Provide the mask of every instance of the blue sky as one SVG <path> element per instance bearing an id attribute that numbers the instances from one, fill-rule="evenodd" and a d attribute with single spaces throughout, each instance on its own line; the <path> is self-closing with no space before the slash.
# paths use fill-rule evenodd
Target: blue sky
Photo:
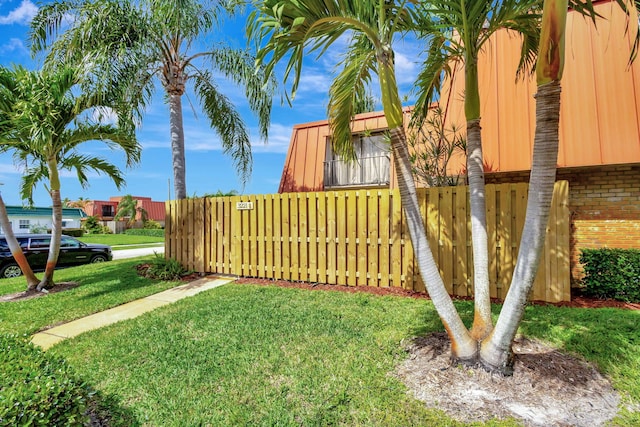
<path id="1" fill-rule="evenodd" d="M 222 153 L 217 135 L 209 127 L 206 118 L 198 109 L 195 97 L 183 98 L 185 140 L 187 175 L 187 194 L 192 195 L 234 190 L 247 194 L 268 194 L 277 192 L 292 129 L 295 124 L 326 119 L 327 93 L 339 53 L 336 48 L 317 61 L 310 56 L 304 68 L 300 88 L 292 107 L 281 105 L 279 95 L 274 100 L 269 139 L 265 145 L 258 136 L 257 121 L 248 108 L 240 90 L 229 83 L 219 82 L 225 94 L 234 101 L 251 131 L 254 157 L 253 172 L 250 180 L 243 190 L 231 160 Z M 120 167 L 125 175 L 126 186 L 119 191 L 107 177 L 91 175 L 88 189 L 81 188 L 75 177 L 64 174 L 62 178 L 62 198 L 77 199 L 107 200 L 111 196 L 128 194 L 151 197 L 161 202 L 173 196 L 173 185 L 169 131 L 169 115 L 167 106 L 163 101 L 161 90 L 157 90 L 157 96 L 145 115 L 136 136 L 143 148 L 141 163 L 130 169 L 125 169 L 122 155 L 115 151 L 109 151 L 104 144 L 89 142 L 82 147 L 86 152 L 104 157 Z M 30 21 L 38 9 L 38 4 L 29 0 L 0 0 L 0 64 L 7 66 L 16 63 L 34 69 L 38 68 L 38 61 L 31 58 L 27 45 L 27 35 Z M 403 94 L 408 94 L 418 69 L 415 59 L 419 56 L 418 46 L 413 42 L 402 41 L 396 47 L 397 78 Z M 23 203 L 19 195 L 20 170 L 14 165 L 10 154 L 2 154 L 0 158 L 0 189 L 6 205 L 19 205 Z M 225 40 L 233 46 L 241 48 L 246 46 L 242 18 L 226 24 L 222 30 Z M 50 200 L 45 188 L 41 184 L 36 191 L 34 201 L 37 206 L 50 206 Z M 192 109 L 189 98 L 194 102 Z"/>

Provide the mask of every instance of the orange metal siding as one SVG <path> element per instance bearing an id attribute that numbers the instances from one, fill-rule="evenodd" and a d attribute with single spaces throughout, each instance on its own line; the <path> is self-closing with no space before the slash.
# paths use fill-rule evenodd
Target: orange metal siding
<path id="1" fill-rule="evenodd" d="M 633 27 L 625 34 L 627 18 L 615 3 L 604 2 L 596 5 L 597 12 L 609 19 L 598 19 L 596 29 L 591 21 L 574 12 L 568 14 L 565 70 L 562 82 L 560 137 L 558 167 L 571 167 L 640 162 L 640 140 L 638 127 L 640 91 L 640 60 L 628 67 Z M 486 46 L 479 59 L 479 72 L 481 99 L 483 149 L 485 160 L 496 171 L 505 172 L 526 170 L 530 168 L 535 126 L 535 76 L 516 81 L 516 72 L 520 51 L 520 38 L 512 32 L 502 31 L 494 36 Z M 463 104 L 464 77 L 460 66 L 453 83 L 453 102 Z M 464 111 L 462 106 L 453 105 L 450 121 L 459 124 L 464 124 Z M 631 26 L 638 24 L 632 18 Z"/>
<path id="2" fill-rule="evenodd" d="M 631 18 L 629 31 L 625 33 L 627 18 L 614 2 L 596 3 L 596 11 L 609 19 L 598 19 L 596 28 L 591 21 L 575 13 L 569 13 L 567 24 L 566 57 L 561 104 L 560 141 L 558 167 L 572 167 L 617 164 L 640 163 L 640 59 L 630 66 L 627 64 L 637 21 Z M 492 37 L 479 58 L 483 149 L 485 161 L 494 172 L 524 171 L 530 169 L 535 127 L 535 76 L 526 76 L 516 81 L 516 70 L 520 53 L 520 39 L 514 32 L 502 31 Z M 324 121 L 295 126 L 280 186 L 280 192 L 322 190 L 323 163 L 328 124 Z M 446 109 L 448 123 L 464 128 L 464 77 L 462 65 L 458 63 L 450 89 L 444 88 L 441 99 L 450 101 Z M 384 128 L 386 124 L 382 112 L 357 115 L 354 124 L 354 132 Z M 461 157 L 450 162 L 451 172 L 458 172 L 465 163 Z M 391 188 L 395 187 L 395 172 L 392 164 Z"/>

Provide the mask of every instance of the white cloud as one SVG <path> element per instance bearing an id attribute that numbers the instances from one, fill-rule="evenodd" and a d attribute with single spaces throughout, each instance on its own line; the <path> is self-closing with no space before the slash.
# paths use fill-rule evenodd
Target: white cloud
<path id="1" fill-rule="evenodd" d="M 28 51 L 24 44 L 22 40 L 17 38 L 11 38 L 5 43 L 0 46 L 0 53 L 5 54 L 9 53 L 13 53 L 28 54 Z"/>
<path id="2" fill-rule="evenodd" d="M 3 176 L 12 175 L 22 175 L 24 170 L 24 168 L 13 163 L 0 163 L 0 182 L 2 182 L 1 180 Z"/>
<path id="3" fill-rule="evenodd" d="M 302 73 L 298 89 L 298 93 L 320 93 L 327 94 L 331 85 L 332 80 L 332 76 L 330 72 L 308 67 Z"/>
<path id="4" fill-rule="evenodd" d="M 253 143 L 252 147 L 254 152 L 285 153 L 289 150 L 288 149 L 292 132 L 292 126 L 274 123 L 270 125 L 268 141 L 265 145 L 258 136 L 252 138 Z"/>
<path id="5" fill-rule="evenodd" d="M 92 120 L 98 123 L 105 125 L 111 124 L 115 125 L 117 122 L 117 114 L 112 108 L 108 107 L 95 108 L 92 112 Z"/>
<path id="6" fill-rule="evenodd" d="M 23 0 L 20 6 L 12 11 L 6 16 L 0 16 L 0 25 L 8 25 L 13 24 L 28 25 L 32 19 L 38 12 L 38 7 L 33 3 L 29 0 Z"/>
<path id="7" fill-rule="evenodd" d="M 418 72 L 418 68 L 416 62 L 404 54 L 396 51 L 395 60 L 396 77 L 399 84 L 413 83 L 417 76 Z"/>

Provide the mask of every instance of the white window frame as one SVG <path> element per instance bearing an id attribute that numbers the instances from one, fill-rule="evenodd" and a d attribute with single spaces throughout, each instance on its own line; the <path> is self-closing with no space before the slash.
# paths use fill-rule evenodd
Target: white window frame
<path id="1" fill-rule="evenodd" d="M 390 182 L 390 149 L 385 132 L 366 133 L 352 135 L 357 160 L 350 162 L 343 160 L 333 149 L 331 140 L 327 137 L 327 146 L 324 167 L 324 188 L 349 187 L 377 187 L 388 186 Z"/>

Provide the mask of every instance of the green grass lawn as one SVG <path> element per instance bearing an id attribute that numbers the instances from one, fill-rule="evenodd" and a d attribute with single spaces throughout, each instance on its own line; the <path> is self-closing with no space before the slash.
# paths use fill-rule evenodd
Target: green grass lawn
<path id="1" fill-rule="evenodd" d="M 408 395 L 405 387 L 391 373 L 406 355 L 400 343 L 416 335 L 443 329 L 430 301 L 403 298 L 242 285 L 227 285 L 133 319 L 62 342 L 51 350 L 67 358 L 90 383 L 109 396 L 119 415 L 113 420 L 115 425 L 207 425 L 224 426 L 247 425 L 303 425 L 424 426 L 459 425 L 441 412 L 428 409 Z M 625 402 L 640 403 L 639 312 L 611 309 L 574 309 L 536 306 L 528 308 L 521 330 L 527 335 L 540 338 L 596 363 L 622 394 Z M 623 409 L 615 422 L 619 425 L 640 425 L 640 414 Z M 472 317 L 472 305 L 468 302 L 455 302 L 467 322 Z M 498 421 L 489 425 L 514 425 L 509 421 Z"/>
<path id="2" fill-rule="evenodd" d="M 89 234 L 79 238 L 78 239 L 86 243 L 93 243 L 109 245 L 118 249 L 117 246 L 124 245 L 143 245 L 155 243 L 161 244 L 164 243 L 164 238 L 160 237 L 119 234 Z M 125 247 L 120 249 L 126 249 Z"/>
<path id="3" fill-rule="evenodd" d="M 31 334 L 49 326 L 81 317 L 143 297 L 179 285 L 179 282 L 160 282 L 138 276 L 135 265 L 153 258 L 153 256 L 135 258 L 69 268 L 56 271 L 54 277 L 56 282 L 72 281 L 79 283 L 78 287 L 63 292 L 50 294 L 46 296 L 24 301 L 0 303 L 0 332 L 9 332 L 21 334 Z M 26 285 L 23 277 L 8 279 L 0 279 L 0 295 L 23 291 Z M 37 273 L 38 277 L 43 273 Z"/>

